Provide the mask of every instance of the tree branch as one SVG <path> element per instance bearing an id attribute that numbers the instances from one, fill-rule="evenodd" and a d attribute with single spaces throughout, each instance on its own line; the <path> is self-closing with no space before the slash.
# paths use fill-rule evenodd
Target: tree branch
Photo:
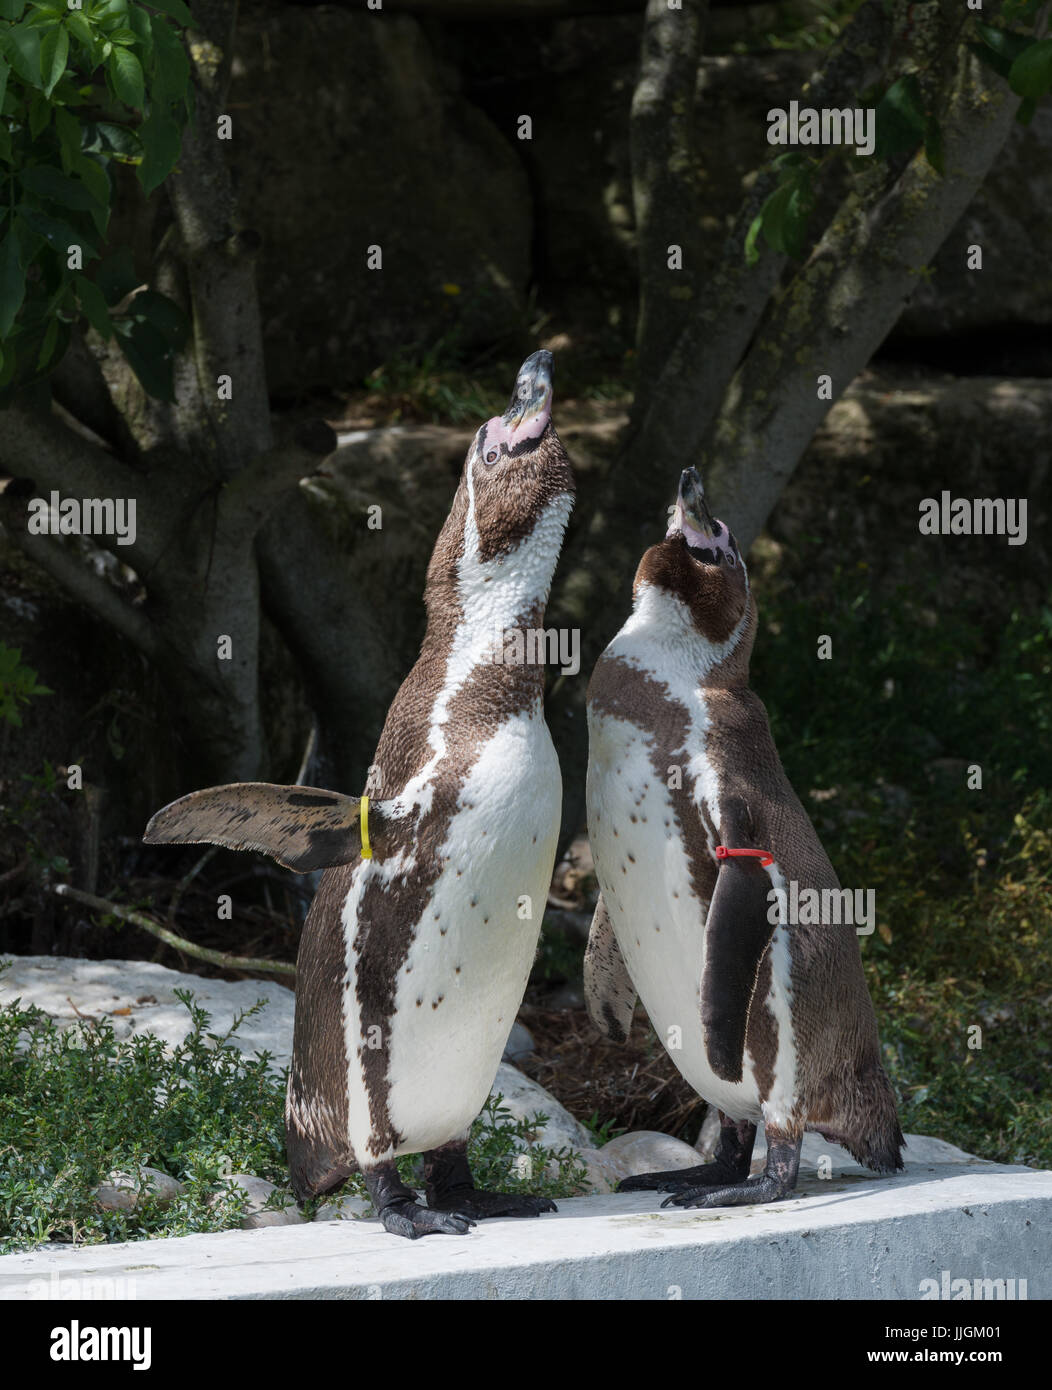
<path id="1" fill-rule="evenodd" d="M 642 426 L 630 452 L 636 460 L 674 457 L 697 446 L 717 412 L 725 390 L 759 322 L 784 269 L 785 257 L 762 244 L 759 262 L 749 267 L 744 257 L 744 244 L 749 227 L 780 179 L 771 159 L 758 171 L 725 242 L 720 259 L 692 306 L 692 314 L 652 385 L 640 379 L 643 401 Z M 882 0 L 865 0 L 830 52 L 816 78 L 801 89 L 800 100 L 816 108 L 852 105 L 857 94 L 880 73 L 892 37 L 894 16 Z"/>
<path id="2" fill-rule="evenodd" d="M 842 394 L 893 326 L 909 293 L 975 194 L 1006 140 L 1018 101 L 1002 81 L 962 47 L 947 98 L 939 117 L 944 135 L 946 175 L 939 176 L 919 151 L 890 191 L 873 206 L 858 190 L 849 195 L 805 266 L 794 277 L 732 381 L 720 416 L 701 451 L 700 466 L 718 512 L 728 521 L 744 551 L 748 549 L 832 401 L 818 398 L 816 377 L 824 372 L 832 376 L 833 400 Z"/>
<path id="3" fill-rule="evenodd" d="M 226 969 L 295 976 L 296 967 L 291 963 L 232 955 L 193 943 L 157 923 L 142 913 L 64 884 L 56 884 L 50 889 L 53 894 L 64 899 L 71 899 L 83 905 L 117 917 L 148 932 L 174 949 L 192 957 Z"/>
<path id="4" fill-rule="evenodd" d="M 148 478 L 62 422 L 56 414 L 12 406 L 3 413 L 4 426 L 0 454 L 0 467 L 13 477 L 32 479 L 39 496 L 56 490 L 65 496 L 80 498 L 136 498 L 137 507 L 154 494 Z M 147 567 L 156 557 L 160 537 L 150 525 L 137 524 L 134 543 L 118 546 L 116 537 L 100 535 L 93 539 L 135 568 Z M 13 512 L 8 512 L 8 527 L 17 532 Z"/>
<path id="5" fill-rule="evenodd" d="M 671 347 L 682 330 L 697 287 L 700 232 L 699 170 L 694 135 L 694 96 L 708 0 L 684 0 L 684 8 L 671 11 L 666 0 L 649 0 L 644 23 L 640 73 L 633 94 L 630 123 L 632 187 L 638 247 L 640 302 L 637 329 L 637 376 L 645 381 L 666 362 Z M 668 246 L 680 245 L 684 262 L 681 270 L 669 271 Z"/>
<path id="6" fill-rule="evenodd" d="M 83 334 L 78 329 L 51 380 L 54 397 L 71 415 L 108 443 L 123 457 L 136 457 L 137 447 L 127 423 L 116 406 L 98 360 L 92 352 Z"/>
<path id="7" fill-rule="evenodd" d="M 236 0 L 195 0 L 188 50 L 193 74 L 196 114 L 194 126 L 184 136 L 178 170 L 167 183 L 177 220 L 193 306 L 193 344 L 198 390 L 198 398 L 176 408 L 184 423 L 214 455 L 219 472 L 229 477 L 270 448 L 272 442 L 255 268 L 259 236 L 240 225 L 234 188 L 225 154 L 228 144 L 219 138 L 218 122 L 224 111 L 232 59 L 237 10 Z M 218 377 L 230 376 L 233 388 L 229 401 L 217 397 Z"/>
<path id="8" fill-rule="evenodd" d="M 123 598 L 104 576 L 98 574 L 58 538 L 28 534 L 26 527 L 23 500 L 3 490 L 0 494 L 0 518 L 11 541 L 19 550 L 48 573 L 75 599 L 130 641 L 145 655 L 155 659 L 161 650 L 157 634 L 147 615 Z"/>

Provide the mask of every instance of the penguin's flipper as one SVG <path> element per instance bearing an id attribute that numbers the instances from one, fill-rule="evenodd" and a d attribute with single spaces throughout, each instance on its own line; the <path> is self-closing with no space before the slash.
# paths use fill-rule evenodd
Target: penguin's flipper
<path id="1" fill-rule="evenodd" d="M 211 842 L 231 849 L 261 851 L 292 871 L 304 873 L 354 861 L 361 851 L 360 799 L 318 788 L 246 782 L 204 789 L 178 799 L 154 814 L 142 838 L 150 844 Z M 369 809 L 374 836 L 382 821 L 374 806 Z"/>
<path id="2" fill-rule="evenodd" d="M 607 1040 L 619 1043 L 626 1043 L 631 1027 L 637 994 L 624 961 L 601 893 L 592 920 L 584 961 L 584 987 L 588 1013 L 594 1025 Z"/>
<path id="3" fill-rule="evenodd" d="M 756 858 L 731 858 L 721 862 L 705 925 L 705 958 L 701 986 L 701 1014 L 707 1057 L 715 1075 L 734 1084 L 742 1080 L 743 1060 L 749 1015 L 761 962 L 778 923 L 768 921 L 770 878 Z"/>

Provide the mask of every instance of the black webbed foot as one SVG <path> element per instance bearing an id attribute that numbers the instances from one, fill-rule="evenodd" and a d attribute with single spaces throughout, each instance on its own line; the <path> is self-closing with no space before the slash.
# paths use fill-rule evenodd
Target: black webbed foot
<path id="1" fill-rule="evenodd" d="M 455 1210 L 435 1211 L 417 1203 L 414 1192 L 402 1183 L 394 1163 L 390 1163 L 364 1173 L 365 1183 L 374 1207 L 384 1227 L 388 1232 L 410 1239 L 436 1233 L 455 1234 L 466 1234 L 475 1223 L 471 1217 Z"/>
<path id="2" fill-rule="evenodd" d="M 460 1212 L 433 1210 L 421 1205 L 411 1198 L 393 1201 L 379 1213 L 383 1226 L 389 1232 L 412 1240 L 432 1233 L 465 1234 L 476 1224 L 471 1217 Z"/>
<path id="3" fill-rule="evenodd" d="M 512 1194 L 506 1194 L 469 1187 L 449 1190 L 441 1196 L 429 1196 L 429 1206 L 436 1211 L 453 1211 L 468 1215 L 476 1220 L 499 1217 L 524 1217 L 537 1216 L 544 1212 L 557 1210 L 555 1203 L 546 1197 Z"/>
<path id="4" fill-rule="evenodd" d="M 655 1190 L 677 1193 L 690 1189 L 733 1186 L 748 1177 L 751 1157 L 756 1131 L 756 1126 L 747 1121 L 735 1121 L 718 1111 L 721 1125 L 720 1136 L 712 1162 L 684 1169 L 656 1172 L 634 1175 L 622 1180 L 617 1187 L 618 1192 Z"/>
<path id="5" fill-rule="evenodd" d="M 736 1174 L 723 1165 L 713 1162 L 706 1164 L 678 1170 L 659 1171 L 631 1176 L 619 1182 L 616 1191 L 621 1192 L 644 1191 L 654 1190 L 675 1193 L 691 1188 L 732 1184 L 736 1179 Z"/>
<path id="6" fill-rule="evenodd" d="M 467 1214 L 476 1220 L 500 1217 L 534 1217 L 544 1212 L 557 1210 L 553 1201 L 544 1197 L 492 1192 L 477 1188 L 474 1183 L 466 1155 L 466 1141 L 456 1141 L 426 1153 L 424 1170 L 426 1195 L 429 1207 L 437 1211 L 454 1211 Z"/>
<path id="7" fill-rule="evenodd" d="M 761 1175 L 731 1184 L 716 1187 L 696 1185 L 675 1193 L 662 1203 L 662 1207 L 675 1206 L 685 1208 L 713 1208 L 771 1203 L 791 1196 L 797 1179 L 801 1144 L 801 1140 L 788 1138 L 784 1133 L 769 1125 L 766 1129 L 768 1148 L 765 1172 Z"/>

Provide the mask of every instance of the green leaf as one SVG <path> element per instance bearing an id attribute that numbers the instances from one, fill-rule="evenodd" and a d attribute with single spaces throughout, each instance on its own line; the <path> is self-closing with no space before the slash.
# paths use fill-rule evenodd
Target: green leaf
<path id="1" fill-rule="evenodd" d="M 69 177 L 51 166 L 37 165 L 23 171 L 19 178 L 23 187 L 38 196 L 75 210 L 90 211 L 98 204 L 94 195 L 83 183 Z"/>
<path id="2" fill-rule="evenodd" d="M 116 47 L 110 55 L 107 67 L 117 97 L 127 106 L 140 111 L 144 104 L 144 81 L 142 67 L 137 57 L 126 48 Z"/>
<path id="3" fill-rule="evenodd" d="M 39 30 L 29 27 L 24 23 L 13 27 L 8 33 L 8 55 L 12 66 L 18 75 L 33 87 L 40 89 L 43 84 L 41 72 L 41 39 Z"/>
<path id="4" fill-rule="evenodd" d="M 148 290 L 136 294 L 129 306 L 127 317 L 133 321 L 147 323 L 160 335 L 169 349 L 177 351 L 183 347 L 189 335 L 190 324 L 182 309 L 172 300 L 159 292 Z"/>
<path id="5" fill-rule="evenodd" d="M 772 248 L 784 254 L 787 250 L 783 235 L 784 224 L 789 202 L 796 179 L 791 179 L 778 187 L 765 202 L 761 211 L 762 227 L 765 238 Z"/>
<path id="6" fill-rule="evenodd" d="M 95 282 L 104 296 L 106 304 L 112 307 L 140 284 L 141 280 L 136 272 L 130 248 L 122 247 L 103 260 L 96 273 Z"/>
<path id="7" fill-rule="evenodd" d="M 746 236 L 744 247 L 745 258 L 748 265 L 753 266 L 759 261 L 761 253 L 757 243 L 763 222 L 762 211 L 753 218 Z"/>
<path id="8" fill-rule="evenodd" d="M 11 21 L 17 20 L 23 12 L 25 7 L 25 0 L 0 0 L 0 18 Z"/>
<path id="9" fill-rule="evenodd" d="M 138 35 L 131 29 L 126 27 L 121 27 L 107 32 L 107 37 L 112 43 L 124 46 L 136 43 L 138 39 Z"/>
<path id="10" fill-rule="evenodd" d="M 138 170 L 138 176 L 146 195 L 151 194 L 163 181 L 173 169 L 179 156 L 181 148 L 181 131 L 175 121 L 156 105 L 140 128 L 139 133 L 143 148 L 143 158 Z"/>
<path id="11" fill-rule="evenodd" d="M 20 204 L 17 210 L 22 219 L 34 232 L 43 237 L 54 250 L 58 251 L 65 261 L 70 246 L 78 245 L 82 248 L 86 259 L 94 258 L 99 254 L 91 241 L 67 222 L 26 204 Z"/>
<path id="12" fill-rule="evenodd" d="M 113 325 L 109 315 L 105 298 L 99 286 L 82 275 L 77 275 L 75 282 L 76 290 L 81 309 L 91 325 L 103 337 L 108 339 L 113 336 Z"/>
<path id="13" fill-rule="evenodd" d="M 1012 90 L 1024 98 L 1038 99 L 1052 88 L 1052 38 L 1046 38 L 1033 43 L 1012 62 L 1008 80 Z"/>
<path id="14" fill-rule="evenodd" d="M 166 21 L 154 14 L 151 18 L 151 27 L 154 43 L 154 73 L 151 93 L 153 101 L 162 106 L 167 101 L 184 100 L 187 94 L 190 78 L 189 60 L 181 37 Z"/>
<path id="15" fill-rule="evenodd" d="M 2 109 L 4 97 L 5 96 L 10 68 L 8 64 L 0 57 L 0 109 Z"/>
<path id="16" fill-rule="evenodd" d="M 25 290 L 25 279 L 20 262 L 17 239 L 13 230 L 9 230 L 0 248 L 0 339 L 7 337 L 24 298 Z"/>
<path id="17" fill-rule="evenodd" d="M 69 48 L 69 35 L 63 24 L 57 24 L 46 33 L 41 43 L 40 54 L 45 95 L 50 97 L 59 79 L 65 71 Z"/>
<path id="18" fill-rule="evenodd" d="M 976 27 L 986 47 L 998 57 L 1007 62 L 1006 75 L 1011 65 L 1033 42 L 1030 36 L 1015 33 L 1009 30 L 1002 29 L 977 21 Z"/>
<path id="19" fill-rule="evenodd" d="M 924 137 L 927 124 L 918 82 L 915 74 L 907 74 L 890 86 L 876 107 L 876 137 L 874 154 L 881 159 L 914 150 Z"/>
<path id="20" fill-rule="evenodd" d="M 1022 100 L 1016 113 L 1015 120 L 1022 125 L 1029 125 L 1036 111 L 1036 98 L 1028 97 Z"/>
<path id="21" fill-rule="evenodd" d="M 95 36 L 91 26 L 81 11 L 69 11 L 67 26 L 74 37 L 86 48 L 91 52 L 94 52 Z"/>
<path id="22" fill-rule="evenodd" d="M 93 196 L 94 204 L 90 210 L 94 222 L 100 236 L 105 236 L 109 221 L 112 192 L 109 176 L 106 168 L 87 155 L 78 155 L 72 162 L 73 168 Z"/>
<path id="23" fill-rule="evenodd" d="M 144 46 L 141 56 L 145 68 L 147 65 L 146 60 L 152 49 L 153 39 L 151 24 L 151 15 L 137 5 L 127 13 L 127 23 Z"/>
<path id="24" fill-rule="evenodd" d="M 53 109 L 43 91 L 35 92 L 30 103 L 29 116 L 29 126 L 31 135 L 34 140 L 49 124 Z"/>
<path id="25" fill-rule="evenodd" d="M 192 19 L 190 11 L 182 0 L 151 0 L 151 7 L 170 16 L 183 26 L 190 26 Z"/>
<path id="26" fill-rule="evenodd" d="M 986 44 L 970 42 L 966 45 L 970 52 L 986 66 L 990 68 L 999 75 L 1007 79 L 1011 68 L 1011 60 L 990 49 Z"/>
<path id="27" fill-rule="evenodd" d="M 135 133 L 127 127 L 108 122 L 84 122 L 83 152 L 90 154 L 102 154 L 125 163 L 136 163 L 141 157 L 141 143 Z"/>
<path id="28" fill-rule="evenodd" d="M 813 204 L 813 199 L 809 176 L 805 175 L 794 183 L 786 206 L 782 226 L 783 241 L 788 254 L 797 259 L 801 258 L 805 249 L 807 224 Z"/>
<path id="29" fill-rule="evenodd" d="M 164 338 L 150 325 L 141 321 L 119 320 L 114 323 L 117 335 L 117 341 L 129 364 L 147 393 L 159 399 L 174 401 L 173 367 Z"/>
<path id="30" fill-rule="evenodd" d="M 80 154 L 82 131 L 80 122 L 65 108 L 57 107 L 54 113 L 55 127 L 60 141 L 63 166 L 68 173 L 74 159 Z"/>

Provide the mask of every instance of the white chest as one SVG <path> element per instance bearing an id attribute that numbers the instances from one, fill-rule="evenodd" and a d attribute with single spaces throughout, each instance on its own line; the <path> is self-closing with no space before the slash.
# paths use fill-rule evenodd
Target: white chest
<path id="1" fill-rule="evenodd" d="M 539 710 L 510 717 L 485 745 L 465 781 L 439 854 L 442 867 L 397 978 L 394 1010 L 384 1042 L 389 1051 L 389 1112 L 394 1128 L 406 1137 L 398 1152 L 416 1152 L 444 1144 L 467 1128 L 485 1101 L 532 967 L 556 850 L 561 800 L 561 777 L 550 735 Z M 361 1029 L 354 989 L 347 992 L 347 1054 L 351 1059 L 351 1143 L 359 1153 L 370 1128 L 363 1077 L 359 1076 L 356 1058 Z M 349 970 L 358 971 L 357 942 L 349 939 Z M 399 865 L 393 861 L 364 872 L 398 872 Z"/>

